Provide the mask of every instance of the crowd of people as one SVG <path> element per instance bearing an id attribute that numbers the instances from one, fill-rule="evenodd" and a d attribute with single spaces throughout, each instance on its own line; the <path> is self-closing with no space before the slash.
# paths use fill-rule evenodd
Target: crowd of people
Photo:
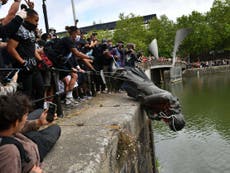
<path id="1" fill-rule="evenodd" d="M 98 40 L 97 37 L 97 33 L 92 33 L 88 39 L 76 26 L 65 27 L 69 35 L 61 38 L 58 37 L 54 28 L 50 28 L 48 33 L 41 33 L 38 27 L 39 14 L 34 10 L 34 6 L 28 1 L 29 6 L 26 11 L 22 10 L 26 16 L 24 20 L 16 15 L 16 17 L 21 19 L 18 26 L 15 25 L 11 27 L 16 31 L 7 30 L 6 34 L 2 34 L 2 40 L 1 55 L 0 62 L 1 68 L 19 70 L 17 84 L 21 91 L 34 100 L 38 100 L 42 98 L 47 97 L 55 93 L 56 88 L 54 78 L 53 71 L 58 72 L 58 85 L 64 85 L 64 101 L 67 106 L 77 102 L 76 98 L 83 98 L 89 96 L 94 96 L 98 93 L 107 91 L 109 93 L 112 89 L 109 76 L 110 76 L 114 68 L 129 66 L 134 67 L 138 59 L 135 50 L 135 45 L 130 43 L 126 47 L 122 41 L 119 42 L 114 45 L 111 40 L 106 39 Z M 41 100 L 36 102 L 36 108 L 44 108 L 46 104 Z M 1 70 L 2 76 L 7 73 L 2 73 L 5 70 Z M 20 1 L 15 1 L 14 3 L 20 4 Z M 1 28 L 7 28 L 5 26 Z M 19 10 L 19 5 L 17 7 Z"/>
<path id="2" fill-rule="evenodd" d="M 63 37 L 59 37 L 54 28 L 50 28 L 48 33 L 42 33 L 38 28 L 39 15 L 35 9 L 34 2 L 29 0 L 25 0 L 26 4 L 22 4 L 20 0 L 14 0 L 6 16 L 0 20 L 0 36 L 1 40 L 0 45 L 0 99 L 0 172 L 16 173 L 25 172 L 41 173 L 42 169 L 41 164 L 44 158 L 54 145 L 60 136 L 61 132 L 60 127 L 54 122 L 58 115 L 53 111 L 54 117 L 51 121 L 48 119 L 51 102 L 58 105 L 56 97 L 61 98 L 64 106 L 73 107 L 83 100 L 88 99 L 100 93 L 109 93 L 114 91 L 112 76 L 114 69 L 118 68 L 122 68 L 126 66 L 133 67 L 138 60 L 138 56 L 135 50 L 135 45 L 131 43 L 126 45 L 121 41 L 115 44 L 111 40 L 107 39 L 97 40 L 97 33 L 93 32 L 88 39 L 77 26 L 65 26 L 68 36 Z M 8 3 L 8 0 L 0 0 L 0 6 Z M 48 127 L 40 129 L 44 125 Z"/>

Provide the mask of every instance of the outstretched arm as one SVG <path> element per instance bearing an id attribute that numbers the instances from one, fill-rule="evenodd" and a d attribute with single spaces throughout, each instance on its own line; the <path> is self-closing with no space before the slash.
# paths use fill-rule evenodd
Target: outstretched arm
<path id="1" fill-rule="evenodd" d="M 89 59 L 91 58 L 87 55 L 79 51 L 75 48 L 71 48 L 71 52 L 76 56 L 82 59 Z"/>
<path id="2" fill-rule="evenodd" d="M 94 70 L 94 68 L 91 63 L 93 62 L 88 55 L 85 54 L 79 51 L 75 48 L 71 48 L 71 51 L 75 56 L 80 58 L 90 69 Z"/>

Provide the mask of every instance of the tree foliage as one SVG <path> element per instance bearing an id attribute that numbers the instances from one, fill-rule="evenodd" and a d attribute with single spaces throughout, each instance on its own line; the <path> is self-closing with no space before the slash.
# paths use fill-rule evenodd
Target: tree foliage
<path id="1" fill-rule="evenodd" d="M 147 31 L 148 39 L 148 43 L 150 43 L 153 39 L 157 39 L 158 44 L 159 54 L 161 56 L 167 57 L 171 57 L 171 56 L 173 49 L 174 39 L 176 30 L 175 25 L 172 21 L 167 18 L 167 16 L 163 15 L 158 18 L 160 19 L 155 18 L 150 21 L 149 26 L 149 30 Z"/>
<path id="2" fill-rule="evenodd" d="M 112 35 L 106 34 L 102 37 L 109 36 L 115 43 L 122 40 L 125 44 L 128 43 L 133 43 L 136 45 L 136 49 L 144 51 L 146 55 L 148 52 L 148 47 L 152 40 L 156 38 L 158 43 L 159 52 L 159 56 L 170 57 L 172 56 L 173 47 L 175 36 L 177 29 L 184 28 L 191 28 L 192 32 L 183 42 L 179 49 L 178 56 L 185 57 L 187 56 L 198 57 L 202 60 L 202 55 L 207 55 L 214 51 L 226 50 L 230 50 L 230 0 L 214 0 L 213 4 L 209 12 L 203 14 L 195 11 L 188 15 L 184 15 L 178 18 L 176 22 L 169 20 L 167 16 L 164 15 L 159 18 L 154 18 L 149 21 L 147 26 L 143 21 L 143 17 L 136 16 L 132 13 L 126 16 L 122 12 L 119 17 L 121 19 L 117 22 L 115 30 Z"/>
<path id="3" fill-rule="evenodd" d="M 114 34 L 114 38 L 113 36 L 115 42 L 122 41 L 125 43 L 133 43 L 135 44 L 137 49 L 140 50 L 145 51 L 147 50 L 146 43 L 146 31 L 145 26 L 143 22 L 143 17 L 137 16 L 136 16 L 133 14 L 132 13 L 127 16 L 125 16 L 122 12 L 119 17 L 121 19 L 117 22 L 116 27 Z"/>
<path id="4" fill-rule="evenodd" d="M 213 38 L 214 44 L 214 48 L 218 50 L 219 49 L 221 49 L 230 48 L 230 0 L 215 0 L 211 9 L 210 12 L 207 13 L 207 21 L 212 31 Z"/>

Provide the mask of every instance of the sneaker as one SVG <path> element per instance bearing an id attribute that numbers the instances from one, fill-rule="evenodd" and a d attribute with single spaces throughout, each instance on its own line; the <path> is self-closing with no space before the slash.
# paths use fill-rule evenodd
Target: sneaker
<path id="1" fill-rule="evenodd" d="M 65 101 L 65 105 L 69 105 L 73 104 L 74 105 L 78 105 L 80 103 L 78 101 L 71 97 L 72 98 L 66 98 Z"/>

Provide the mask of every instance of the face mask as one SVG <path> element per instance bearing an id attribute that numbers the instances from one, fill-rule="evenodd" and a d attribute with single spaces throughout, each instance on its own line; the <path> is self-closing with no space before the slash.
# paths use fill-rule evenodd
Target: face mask
<path id="1" fill-rule="evenodd" d="M 75 39 L 75 41 L 79 41 L 80 39 L 80 35 L 77 35 Z"/>
<path id="2" fill-rule="evenodd" d="M 31 31 L 35 31 L 37 27 L 37 26 L 33 24 L 26 21 L 24 21 L 23 26 L 27 29 Z"/>

